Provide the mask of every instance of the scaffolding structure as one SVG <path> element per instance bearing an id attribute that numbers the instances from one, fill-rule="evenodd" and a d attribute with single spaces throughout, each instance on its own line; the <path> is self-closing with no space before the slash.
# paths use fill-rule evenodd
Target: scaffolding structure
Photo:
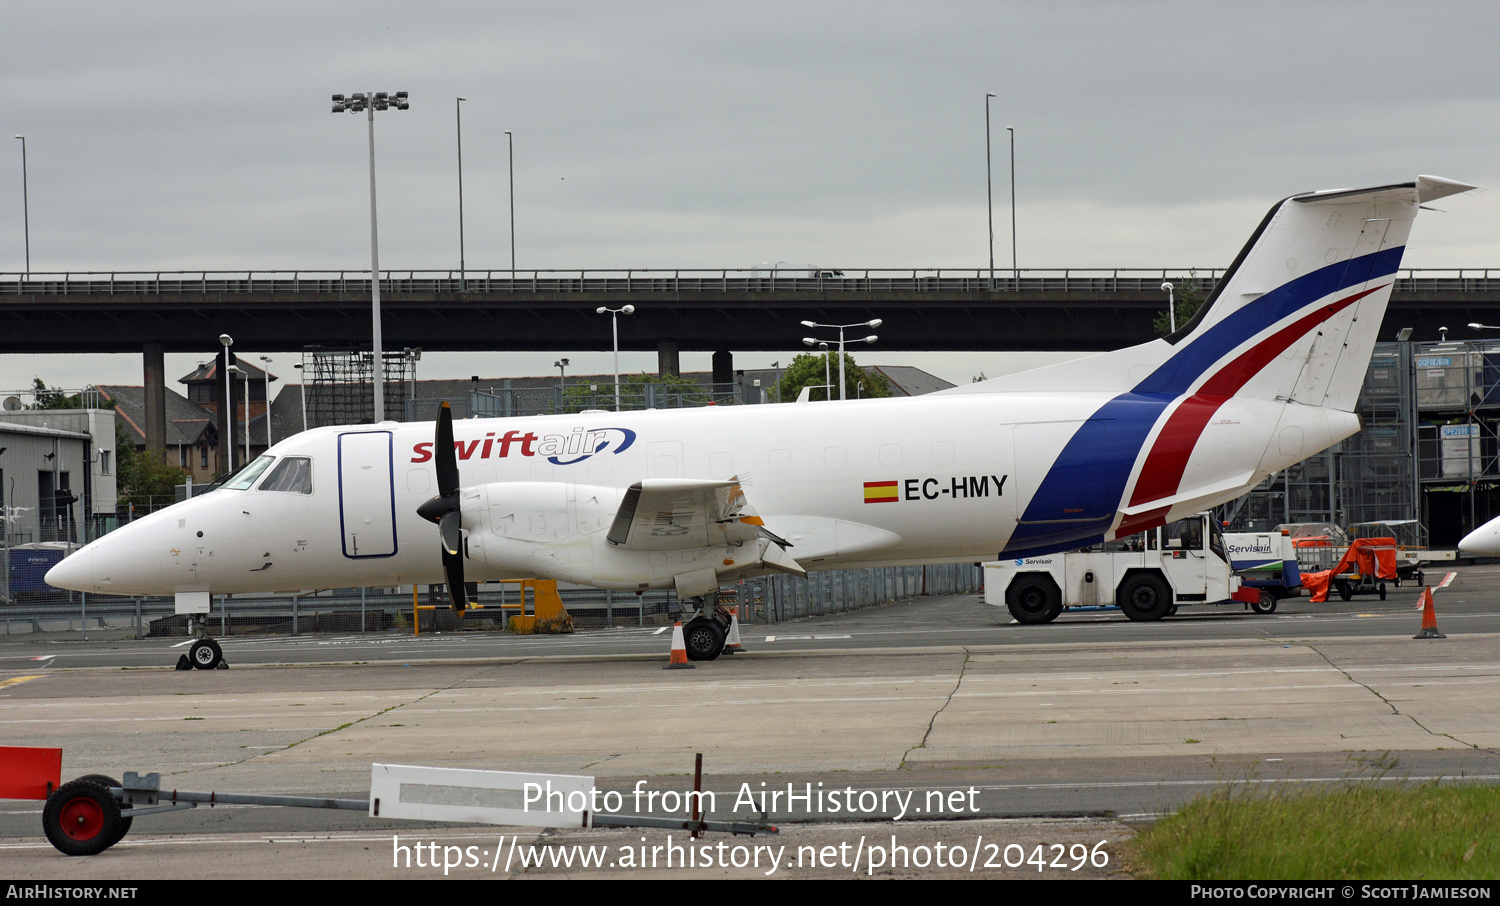
<path id="1" fill-rule="evenodd" d="M 1433 544 L 1450 544 L 1500 512 L 1500 343 L 1477 341 L 1407 342 L 1376 344 L 1355 412 L 1364 420 L 1364 430 L 1333 447 L 1268 478 L 1259 487 L 1225 508 L 1225 518 L 1239 530 L 1266 530 L 1283 523 L 1330 522 L 1342 525 L 1415 519 L 1427 526 Z"/>
<path id="2" fill-rule="evenodd" d="M 301 363 L 307 423 L 309 428 L 333 425 L 367 424 L 375 422 L 372 381 L 374 355 L 370 351 L 353 349 L 329 349 L 314 346 L 304 348 Z M 380 420 L 402 421 L 406 414 L 405 400 L 412 395 L 416 379 L 416 364 L 421 358 L 421 349 L 407 349 L 383 352 L 384 412 Z"/>

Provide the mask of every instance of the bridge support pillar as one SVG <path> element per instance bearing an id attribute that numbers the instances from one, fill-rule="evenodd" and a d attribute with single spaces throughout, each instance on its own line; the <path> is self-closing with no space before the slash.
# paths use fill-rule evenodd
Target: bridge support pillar
<path id="1" fill-rule="evenodd" d="M 658 342 L 658 374 L 663 377 L 670 376 L 680 376 L 679 347 L 675 340 L 663 339 Z"/>
<path id="2" fill-rule="evenodd" d="M 712 383 L 717 384 L 731 384 L 734 380 L 732 353 L 728 350 L 718 350 L 713 353 L 712 364 Z"/>
<path id="3" fill-rule="evenodd" d="M 143 344 L 143 362 L 145 421 L 145 445 L 148 455 L 159 461 L 165 460 L 165 404 L 164 349 L 161 342 L 150 341 Z"/>

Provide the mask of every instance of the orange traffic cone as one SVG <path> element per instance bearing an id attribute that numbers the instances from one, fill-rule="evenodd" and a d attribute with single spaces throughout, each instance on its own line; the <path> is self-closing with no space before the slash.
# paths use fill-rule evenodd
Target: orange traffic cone
<path id="1" fill-rule="evenodd" d="M 738 607 L 727 608 L 731 614 L 731 624 L 726 639 L 726 645 L 723 654 L 729 654 L 742 653 L 744 650 L 741 642 L 737 615 Z"/>
<path id="2" fill-rule="evenodd" d="M 688 662 L 684 636 L 681 621 L 674 622 L 672 638 L 672 645 L 669 662 L 663 669 L 695 669 L 695 665 Z"/>
<path id="3" fill-rule="evenodd" d="M 1413 639 L 1440 639 L 1447 637 L 1438 630 L 1436 625 L 1434 605 L 1432 592 L 1430 587 L 1425 587 L 1417 607 L 1423 614 L 1421 631 Z"/>

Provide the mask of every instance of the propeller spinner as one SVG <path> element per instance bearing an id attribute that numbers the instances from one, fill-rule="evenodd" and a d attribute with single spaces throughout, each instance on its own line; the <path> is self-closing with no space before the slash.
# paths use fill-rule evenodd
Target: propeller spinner
<path id="1" fill-rule="evenodd" d="M 463 567 L 461 525 L 459 474 L 453 437 L 452 416 L 450 405 L 444 401 L 435 428 L 434 455 L 439 495 L 418 506 L 418 515 L 437 524 L 440 530 L 443 566 L 453 610 L 461 612 L 468 606 Z"/>

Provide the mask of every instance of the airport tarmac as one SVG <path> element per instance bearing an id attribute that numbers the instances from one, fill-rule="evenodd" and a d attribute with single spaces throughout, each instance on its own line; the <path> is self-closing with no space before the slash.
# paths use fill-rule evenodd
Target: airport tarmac
<path id="1" fill-rule="evenodd" d="M 225 806 L 139 818 L 126 840 L 101 856 L 69 859 L 53 850 L 40 835 L 40 802 L 0 802 L 0 855 L 13 878 L 68 880 L 197 877 L 211 864 L 214 877 L 444 877 L 443 860 L 462 857 L 446 876 L 767 876 L 774 847 L 784 847 L 772 877 L 1129 876 L 1118 848 L 1137 823 L 1224 783 L 1326 785 L 1352 778 L 1500 780 L 1500 603 L 1494 566 L 1468 567 L 1437 598 L 1444 640 L 1417 641 L 1413 592 L 1323 605 L 1289 601 L 1271 617 L 1226 611 L 1137 625 L 1106 613 L 1071 615 L 1048 627 L 1019 626 L 973 596 L 921 600 L 834 617 L 748 629 L 748 652 L 681 671 L 662 671 L 667 641 L 650 628 L 543 639 L 450 636 L 408 640 L 229 639 L 230 670 L 174 672 L 166 642 L 9 640 L 0 645 L 0 735 L 8 745 L 61 746 L 64 777 L 158 770 L 177 789 L 365 797 L 373 762 L 592 775 L 630 813 L 659 813 L 691 785 L 694 753 L 704 753 L 705 789 L 715 792 L 715 817 L 748 819 L 763 802 L 781 836 L 686 839 L 663 831 L 606 830 L 561 832 L 406 824 L 349 813 Z M 532 856 L 575 864 L 518 865 Z M 415 865 L 424 850 L 437 869 Z M 319 662 L 294 663 L 312 650 Z"/>

